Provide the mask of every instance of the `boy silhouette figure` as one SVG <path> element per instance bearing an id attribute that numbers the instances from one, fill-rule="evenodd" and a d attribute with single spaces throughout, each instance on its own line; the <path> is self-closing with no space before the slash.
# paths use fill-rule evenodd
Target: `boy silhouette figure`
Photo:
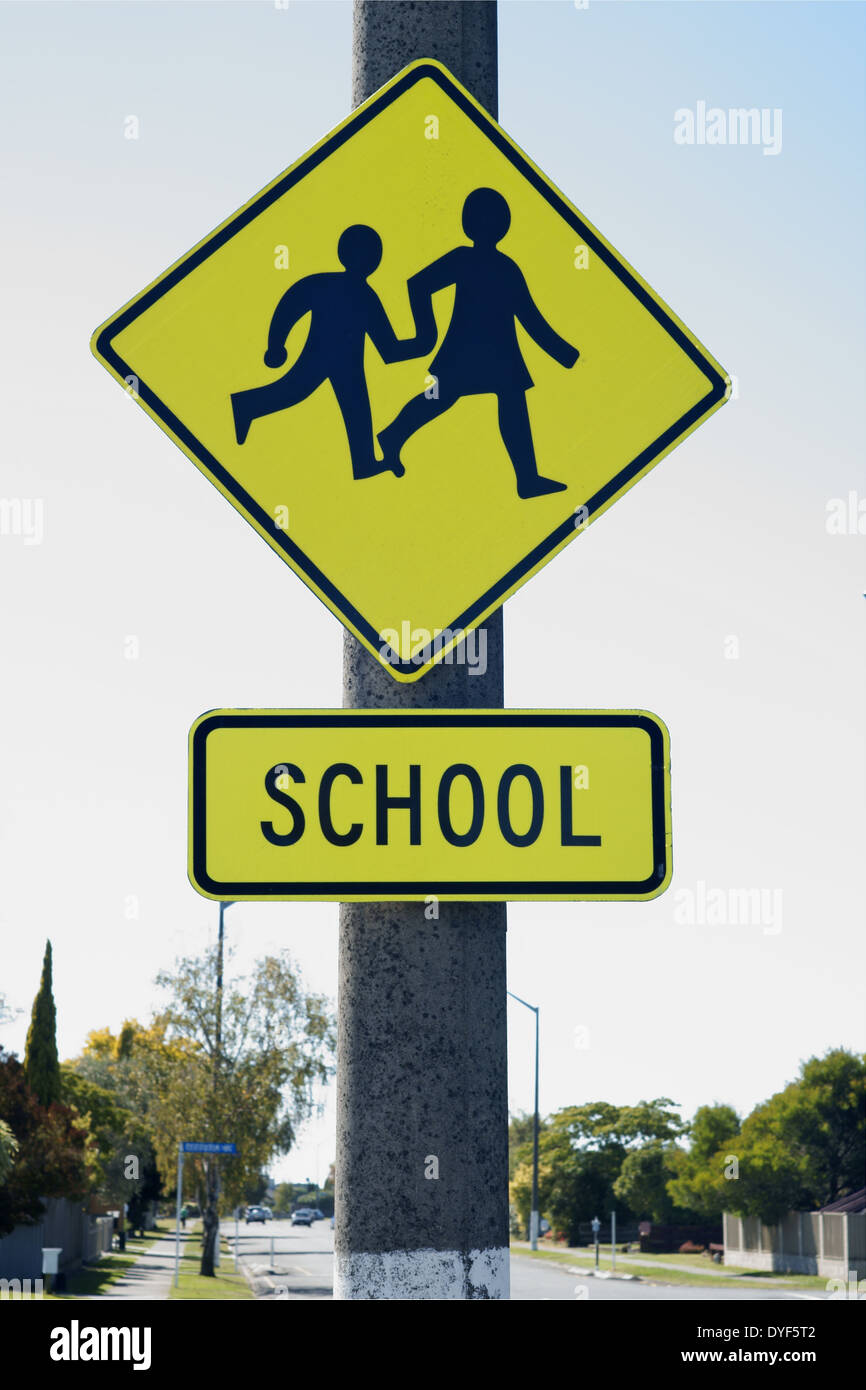
<path id="1" fill-rule="evenodd" d="M 390 465 L 375 460 L 371 411 L 364 370 L 364 342 L 368 335 L 385 363 L 403 361 L 429 351 L 436 342 L 435 322 L 424 337 L 398 341 L 379 298 L 366 281 L 382 260 L 382 242 L 375 230 L 363 224 L 348 227 L 339 238 L 337 252 L 344 271 L 313 274 L 294 283 L 281 298 L 271 318 L 264 363 L 275 370 L 287 361 L 286 340 L 293 326 L 306 314 L 312 315 L 307 340 L 295 364 L 285 375 L 265 385 L 230 395 L 237 443 L 244 444 L 253 420 L 289 408 L 306 398 L 329 379 L 345 424 L 354 479 L 365 479 L 386 471 Z"/>
<path id="2" fill-rule="evenodd" d="M 496 247 L 510 227 L 510 209 L 503 195 L 489 188 L 478 188 L 467 196 L 462 211 L 462 227 L 473 246 L 457 246 L 410 279 L 408 289 L 419 344 L 435 343 L 437 332 L 431 297 L 446 286 L 455 285 L 454 306 L 449 328 L 428 371 L 438 382 L 438 396 L 420 395 L 410 401 L 378 436 L 384 455 L 383 466 L 401 477 L 405 470 L 399 456 L 403 445 L 419 428 L 452 407 L 462 395 L 495 394 L 498 400 L 499 428 L 515 472 L 519 497 L 525 500 L 564 490 L 566 484 L 538 475 L 525 392 L 534 384 L 521 354 L 515 328 L 516 319 L 542 349 L 564 367 L 573 367 L 580 353 L 556 333 L 536 307 L 519 266 Z M 418 347 L 418 355 L 427 350 L 423 345 Z"/>

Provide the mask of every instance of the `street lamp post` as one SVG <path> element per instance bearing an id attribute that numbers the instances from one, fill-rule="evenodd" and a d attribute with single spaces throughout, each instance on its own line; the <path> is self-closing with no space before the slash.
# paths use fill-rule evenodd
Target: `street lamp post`
<path id="1" fill-rule="evenodd" d="M 221 1046 L 222 1017 L 223 975 L 224 947 L 224 911 L 234 903 L 219 901 L 218 957 L 217 962 L 216 1003 L 216 1027 L 215 1031 L 216 1045 L 216 1060 L 218 1065 L 220 1060 Z"/>
<path id="2" fill-rule="evenodd" d="M 508 990 L 508 995 L 535 1013 L 535 1073 L 533 1135 L 533 1162 L 530 1228 L 530 1244 L 533 1251 L 537 1250 L 539 1229 L 538 1192 L 538 1156 L 539 1134 L 539 1006 L 534 1006 Z"/>
<path id="3" fill-rule="evenodd" d="M 224 911 L 234 903 L 219 901 L 218 952 L 217 959 L 216 1004 L 215 1048 L 213 1086 L 216 1092 L 218 1085 L 221 1060 L 222 1014 L 224 958 Z M 214 1266 L 218 1268 L 220 1261 L 219 1201 L 220 1194 L 219 1168 L 217 1163 L 212 1189 L 210 1181 L 208 1183 L 209 1192 L 214 1191 L 217 1210 L 217 1228 L 214 1249 Z"/>

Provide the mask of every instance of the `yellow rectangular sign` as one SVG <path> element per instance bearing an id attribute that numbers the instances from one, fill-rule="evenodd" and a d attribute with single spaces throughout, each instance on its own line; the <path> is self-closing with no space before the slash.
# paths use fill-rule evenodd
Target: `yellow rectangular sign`
<path id="1" fill-rule="evenodd" d="M 641 711 L 407 710 L 255 711 L 223 710 L 204 714 L 190 733 L 189 876 L 194 887 L 205 896 L 221 900 L 455 901 L 651 899 L 665 890 L 671 878 L 670 770 L 668 732 L 656 715 Z"/>

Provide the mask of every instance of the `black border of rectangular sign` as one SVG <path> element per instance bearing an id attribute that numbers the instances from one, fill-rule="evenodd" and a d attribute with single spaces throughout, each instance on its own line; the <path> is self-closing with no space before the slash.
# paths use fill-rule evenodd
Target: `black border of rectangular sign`
<path id="1" fill-rule="evenodd" d="M 490 118 L 436 64 L 423 62 L 410 67 L 402 78 L 362 107 L 308 155 L 203 242 L 103 328 L 96 341 L 95 351 L 122 380 L 136 376 L 138 397 L 238 503 L 243 513 L 257 522 L 342 617 L 346 618 L 374 652 L 382 647 L 381 635 L 286 533 L 274 528 L 272 519 L 115 350 L 112 341 L 153 304 L 316 167 L 418 81 L 428 77 L 440 87 L 582 239 L 663 328 L 706 377 L 711 390 L 584 503 L 586 514 L 584 525 L 632 479 L 687 432 L 726 395 L 727 384 L 714 365 L 619 259 L 567 204 Z M 444 628 L 446 632 L 467 631 L 566 540 L 577 535 L 573 510 L 548 536 Z M 403 676 L 418 676 L 418 662 L 410 660 L 382 663 Z"/>
<path id="2" fill-rule="evenodd" d="M 191 768 L 190 789 L 191 844 L 190 880 L 197 889 L 220 900 L 254 898 L 282 900 L 317 897 L 337 901 L 344 897 L 406 894 L 438 896 L 465 895 L 465 900 L 488 899 L 490 894 L 523 896 L 536 893 L 566 898 L 645 897 L 660 889 L 668 876 L 670 847 L 667 838 L 667 808 L 668 766 L 665 756 L 665 737 L 662 725 L 646 713 L 615 712 L 601 713 L 481 711 L 348 711 L 312 713 L 219 712 L 203 717 L 194 729 L 190 747 Z M 650 737 L 652 830 L 655 871 L 642 882 L 592 881 L 495 881 L 461 880 L 405 882 L 377 881 L 220 883 L 210 878 L 206 866 L 206 742 L 209 735 L 221 728 L 395 728 L 411 724 L 417 727 L 608 728 L 640 728 Z"/>

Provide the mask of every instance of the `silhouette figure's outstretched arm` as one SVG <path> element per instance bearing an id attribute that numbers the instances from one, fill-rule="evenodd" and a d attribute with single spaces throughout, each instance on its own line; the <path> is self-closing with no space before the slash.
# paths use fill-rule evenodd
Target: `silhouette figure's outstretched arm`
<path id="1" fill-rule="evenodd" d="M 522 273 L 517 269 L 518 285 L 514 307 L 515 315 L 524 328 L 540 347 L 563 366 L 571 368 L 579 358 L 579 351 L 557 334 L 538 309 L 533 300 Z"/>
<path id="2" fill-rule="evenodd" d="M 377 296 L 373 293 L 371 302 L 367 328 L 367 333 L 385 364 L 409 360 L 427 352 L 435 341 L 435 321 L 432 341 L 428 344 L 426 338 L 421 338 L 416 318 L 416 335 L 412 338 L 404 340 L 398 339 L 383 307 Z"/>
<path id="3" fill-rule="evenodd" d="M 268 335 L 268 343 L 265 359 L 266 365 L 275 368 L 284 364 L 287 358 L 285 343 L 293 326 L 312 308 L 309 281 L 312 277 L 308 277 L 291 286 L 281 298 L 273 313 Z"/>
<path id="4" fill-rule="evenodd" d="M 436 342 L 438 331 L 432 304 L 432 295 L 457 281 L 461 248 L 455 248 L 410 278 L 408 285 L 408 293 L 418 338 L 421 344 L 418 355 L 431 351 Z"/>

